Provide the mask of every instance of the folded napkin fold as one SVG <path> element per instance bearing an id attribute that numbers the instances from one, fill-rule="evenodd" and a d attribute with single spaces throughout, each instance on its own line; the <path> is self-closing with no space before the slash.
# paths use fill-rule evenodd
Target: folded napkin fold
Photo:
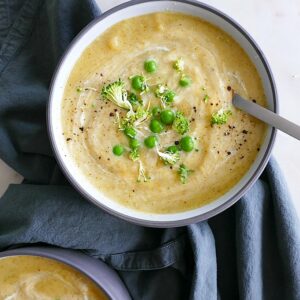
<path id="1" fill-rule="evenodd" d="M 290 201 L 284 180 L 276 163 L 272 158 L 263 175 L 240 201 L 230 209 L 208 221 L 185 227 L 170 229 L 152 229 L 131 224 L 108 214 L 82 198 L 67 182 L 61 173 L 53 156 L 47 136 L 45 115 L 49 84 L 56 65 L 63 52 L 74 37 L 85 25 L 100 14 L 95 4 L 88 0 L 55 0 L 51 1 L 33 0 L 0 0 L 0 158 L 25 177 L 23 184 L 10 186 L 0 201 L 0 250 L 27 244 L 47 244 L 79 250 L 104 261 L 117 270 L 134 299 L 201 299 L 300 299 L 300 229 L 298 220 Z"/>

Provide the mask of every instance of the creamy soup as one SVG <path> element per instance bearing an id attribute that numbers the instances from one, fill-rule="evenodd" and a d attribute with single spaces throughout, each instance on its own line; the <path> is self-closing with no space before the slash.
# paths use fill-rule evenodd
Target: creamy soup
<path id="1" fill-rule="evenodd" d="M 104 300 L 108 299 L 100 289 L 89 279 L 74 269 L 62 263 L 49 259 L 32 256 L 13 256 L 0 259 L 0 300 L 31 300 L 35 299 L 42 300 Z"/>
<path id="2" fill-rule="evenodd" d="M 220 29 L 196 17 L 174 13 L 155 13 L 125 20 L 111 27 L 96 39 L 83 53 L 72 71 L 65 89 L 62 110 L 63 133 L 70 155 L 90 182 L 107 196 L 132 209 L 155 213 L 167 213 L 183 211 L 197 208 L 214 200 L 229 190 L 242 178 L 256 158 L 265 134 L 265 125 L 256 119 L 234 108 L 231 103 L 233 90 L 245 98 L 265 106 L 266 102 L 261 80 L 255 67 L 243 49 L 228 35 Z M 118 99 L 119 103 L 114 102 L 114 96 Z"/>

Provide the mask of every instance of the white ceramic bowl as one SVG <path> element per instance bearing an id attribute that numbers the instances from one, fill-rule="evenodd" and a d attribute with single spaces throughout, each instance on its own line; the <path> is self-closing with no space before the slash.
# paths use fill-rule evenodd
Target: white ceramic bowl
<path id="1" fill-rule="evenodd" d="M 52 81 L 48 111 L 48 123 L 49 135 L 58 161 L 65 174 L 71 183 L 82 195 L 95 204 L 112 214 L 132 222 L 151 227 L 168 227 L 181 226 L 207 219 L 221 212 L 236 202 L 253 184 L 262 172 L 268 161 L 275 138 L 276 133 L 275 129 L 269 127 L 265 140 L 257 157 L 251 168 L 239 182 L 225 194 L 211 203 L 196 209 L 184 212 L 168 214 L 155 214 L 136 211 L 126 207 L 106 197 L 90 183 L 76 166 L 69 154 L 65 140 L 62 135 L 61 106 L 65 86 L 72 69 L 86 47 L 107 29 L 121 20 L 149 13 L 165 11 L 174 11 L 197 16 L 221 28 L 235 39 L 244 49 L 255 65 L 262 79 L 269 109 L 276 112 L 278 104 L 275 84 L 268 64 L 262 52 L 254 41 L 242 27 L 223 13 L 207 5 L 198 2 L 177 0 L 173 1 L 145 1 L 131 1 L 116 7 L 102 15 L 84 28 L 71 44 L 59 64 Z"/>

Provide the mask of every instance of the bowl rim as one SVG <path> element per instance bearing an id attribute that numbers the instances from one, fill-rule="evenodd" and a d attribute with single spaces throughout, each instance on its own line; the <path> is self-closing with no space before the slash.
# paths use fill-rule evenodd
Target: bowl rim
<path id="1" fill-rule="evenodd" d="M 67 58 L 70 51 L 86 32 L 92 27 L 99 22 L 118 11 L 139 4 L 151 2 L 163 2 L 163 0 L 134 0 L 120 4 L 103 13 L 88 24 L 76 35 L 67 48 L 60 59 L 56 67 L 50 84 L 49 101 L 48 101 L 46 117 L 48 134 L 53 152 L 57 162 L 60 168 L 70 183 L 75 189 L 80 194 L 87 200 L 112 215 L 135 224 L 150 227 L 163 228 L 180 227 L 206 220 L 222 212 L 237 202 L 251 187 L 259 177 L 265 168 L 268 162 L 276 139 L 277 131 L 273 126 L 268 143 L 264 154 L 254 173 L 240 189 L 239 191 L 232 196 L 225 202 L 205 213 L 195 216 L 179 220 L 163 221 L 148 220 L 137 217 L 130 216 L 125 213 L 112 209 L 97 201 L 86 192 L 85 189 L 78 185 L 73 179 L 64 163 L 63 159 L 60 155 L 60 152 L 55 141 L 54 134 L 51 127 L 51 107 L 53 100 L 53 93 L 57 75 L 61 67 Z M 269 64 L 264 54 L 261 49 L 252 37 L 239 23 L 223 12 L 205 3 L 194 0 L 166 0 L 166 1 L 183 3 L 199 7 L 216 15 L 231 25 L 243 35 L 256 52 L 266 72 L 270 84 L 273 97 L 273 111 L 278 114 L 278 96 L 275 81 Z"/>

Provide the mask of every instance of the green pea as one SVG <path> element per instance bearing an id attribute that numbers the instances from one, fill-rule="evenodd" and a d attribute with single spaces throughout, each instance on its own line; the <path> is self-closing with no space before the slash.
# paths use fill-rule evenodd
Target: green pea
<path id="1" fill-rule="evenodd" d="M 112 150 L 114 155 L 119 156 L 120 156 L 124 153 L 124 149 L 122 145 L 116 145 L 112 148 L 114 149 Z"/>
<path id="2" fill-rule="evenodd" d="M 140 144 L 138 140 L 136 139 L 130 139 L 129 141 L 129 145 L 131 149 L 135 149 L 139 148 Z"/>
<path id="3" fill-rule="evenodd" d="M 152 113 L 153 117 L 158 117 L 161 111 L 160 107 L 155 107 L 152 109 Z"/>
<path id="4" fill-rule="evenodd" d="M 192 151 L 194 147 L 194 143 L 193 138 L 189 136 L 187 136 L 183 137 L 180 141 L 180 145 L 182 150 L 186 152 L 190 152 Z"/>
<path id="5" fill-rule="evenodd" d="M 144 140 L 145 147 L 146 146 L 147 148 L 151 148 L 150 149 L 155 147 L 157 143 L 157 137 L 155 136 L 150 136 L 148 137 Z"/>
<path id="6" fill-rule="evenodd" d="M 150 130 L 154 133 L 161 133 L 164 129 L 164 125 L 159 121 L 155 119 L 152 119 L 150 123 Z"/>
<path id="7" fill-rule="evenodd" d="M 174 111 L 173 111 L 169 109 L 166 109 L 162 111 L 160 115 L 160 119 L 162 123 L 168 125 L 172 124 L 175 118 L 175 114 Z"/>
<path id="8" fill-rule="evenodd" d="M 189 87 L 187 86 L 191 85 L 192 81 L 190 77 L 186 75 L 182 75 L 181 80 L 180 78 L 179 85 L 182 87 Z"/>
<path id="9" fill-rule="evenodd" d="M 145 79 L 144 77 L 140 75 L 138 75 L 134 76 L 131 80 L 132 88 L 138 91 L 144 91 L 146 87 L 145 84 Z"/>
<path id="10" fill-rule="evenodd" d="M 167 151 L 171 153 L 175 153 L 178 152 L 178 147 L 176 145 L 172 145 L 168 147 L 167 150 Z"/>
<path id="11" fill-rule="evenodd" d="M 136 132 L 134 128 L 132 127 L 126 127 L 124 131 L 124 134 L 129 137 L 132 138 L 134 138 L 136 136 Z"/>
<path id="12" fill-rule="evenodd" d="M 176 93 L 174 91 L 170 90 L 169 90 L 165 93 L 164 98 L 165 102 L 170 103 L 172 103 L 173 102 L 176 95 Z"/>
<path id="13" fill-rule="evenodd" d="M 148 60 L 144 62 L 144 69 L 149 73 L 154 73 L 157 69 L 157 65 L 156 61 L 152 60 Z"/>

